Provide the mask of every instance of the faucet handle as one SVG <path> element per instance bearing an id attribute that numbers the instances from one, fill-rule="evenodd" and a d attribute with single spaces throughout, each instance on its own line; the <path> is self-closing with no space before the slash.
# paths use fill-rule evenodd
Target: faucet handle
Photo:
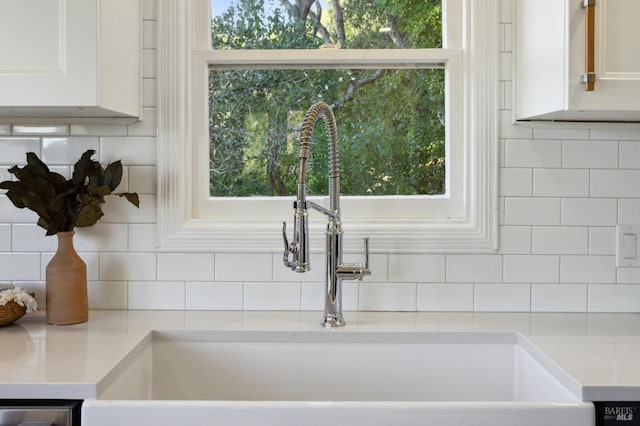
<path id="1" fill-rule="evenodd" d="M 365 258 L 363 268 L 360 273 L 358 277 L 359 281 L 360 280 L 361 282 L 365 275 L 371 275 L 371 270 L 369 266 L 369 237 L 365 237 L 364 240 L 364 256 Z"/>
<path id="2" fill-rule="evenodd" d="M 344 263 L 338 266 L 336 270 L 337 275 L 343 279 L 350 280 L 354 280 L 356 279 L 361 281 L 367 275 L 371 275 L 371 271 L 369 267 L 369 237 L 364 238 L 364 255 L 365 259 L 364 263 Z"/>
<path id="3" fill-rule="evenodd" d="M 371 273 L 369 266 L 369 237 L 365 237 L 364 240 L 364 251 L 365 261 L 364 265 L 365 271 L 363 272 L 367 275 L 370 275 Z"/>
<path id="4" fill-rule="evenodd" d="M 295 243 L 290 245 L 288 241 L 286 230 L 286 222 L 283 221 L 282 235 L 284 244 L 283 262 L 286 267 L 290 268 L 294 268 L 296 265 L 295 259 L 294 261 L 289 260 L 289 254 L 296 251 Z"/>

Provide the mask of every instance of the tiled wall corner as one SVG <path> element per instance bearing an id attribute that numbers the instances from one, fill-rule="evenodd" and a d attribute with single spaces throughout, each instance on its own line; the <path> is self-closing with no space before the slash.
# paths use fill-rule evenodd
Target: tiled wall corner
<path id="1" fill-rule="evenodd" d="M 498 254 L 423 254 L 377 253 L 371 256 L 372 275 L 361 282 L 344 282 L 344 310 L 423 311 L 610 312 L 640 312 L 640 269 L 615 267 L 615 225 L 640 221 L 640 128 L 591 126 L 520 126 L 512 124 L 513 73 L 511 64 L 513 53 L 513 0 L 502 0 L 500 12 L 499 93 L 500 181 L 500 248 Z M 245 254 L 223 253 L 168 253 L 156 251 L 156 45 L 158 27 L 155 0 L 143 0 L 143 122 L 130 125 L 61 125 L 49 127 L 0 125 L 0 180 L 9 179 L 8 167 L 24 163 L 27 151 L 38 153 L 57 171 L 69 177 L 73 163 L 85 149 L 95 149 L 101 163 L 121 159 L 126 168 L 121 189 L 140 193 L 140 210 L 113 196 L 105 206 L 105 217 L 94 227 L 77 230 L 76 247 L 88 266 L 90 307 L 98 309 L 241 310 L 321 310 L 323 306 L 323 256 L 312 254 L 313 271 L 301 275 L 283 268 L 281 252 Z M 54 253 L 57 241 L 35 225 L 37 217 L 29 211 L 16 209 L 5 197 L 0 197 L 0 281 L 9 281 L 35 291 L 39 302 L 44 305 L 44 268 Z M 348 255 L 344 261 L 360 261 L 360 255 Z"/>

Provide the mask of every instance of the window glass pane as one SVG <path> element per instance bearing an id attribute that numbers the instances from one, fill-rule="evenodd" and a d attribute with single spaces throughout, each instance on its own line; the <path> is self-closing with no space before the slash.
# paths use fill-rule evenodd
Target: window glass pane
<path id="1" fill-rule="evenodd" d="M 295 194 L 297 182 L 297 130 L 307 109 L 315 102 L 324 101 L 331 105 L 337 120 L 341 174 L 341 192 L 346 195 L 431 195 L 445 193 L 445 120 L 444 69 L 408 69 L 210 69 L 210 192 L 212 196 L 234 197 L 239 196 L 274 196 Z M 310 194 L 327 194 L 327 143 L 322 122 L 318 122 L 315 132 L 312 151 L 313 158 L 308 177 L 308 186 Z"/>
<path id="2" fill-rule="evenodd" d="M 326 44 L 350 49 L 421 48 L 442 48 L 442 13 L 441 0 L 211 0 L 212 14 L 212 41 L 214 49 L 316 49 Z"/>

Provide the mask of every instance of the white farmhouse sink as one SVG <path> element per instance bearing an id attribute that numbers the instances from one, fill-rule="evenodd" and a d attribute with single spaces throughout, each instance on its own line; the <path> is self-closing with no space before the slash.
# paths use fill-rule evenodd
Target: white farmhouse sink
<path id="1" fill-rule="evenodd" d="M 331 332 L 247 332 L 181 331 L 177 332 L 154 332 L 140 345 L 105 379 L 98 400 L 85 401 L 81 423 L 86 426 L 151 424 L 158 425 L 194 424 L 298 426 L 336 424 L 343 425 L 529 425 L 594 425 L 593 404 L 583 402 L 577 397 L 579 386 L 529 342 L 516 333 L 403 333 Z"/>

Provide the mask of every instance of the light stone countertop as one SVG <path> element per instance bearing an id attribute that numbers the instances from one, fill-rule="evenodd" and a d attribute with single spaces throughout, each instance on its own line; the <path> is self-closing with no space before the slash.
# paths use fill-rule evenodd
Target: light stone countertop
<path id="1" fill-rule="evenodd" d="M 323 330 L 319 324 L 321 313 L 316 311 L 294 312 L 261 312 L 247 311 L 227 312 L 205 311 L 91 311 L 88 323 L 69 326 L 47 326 L 44 311 L 27 315 L 14 324 L 0 328 L 0 398 L 34 398 L 84 399 L 97 397 L 100 383 L 125 355 L 139 343 L 153 330 L 303 331 L 334 332 Z M 401 331 L 408 332 L 520 332 L 582 385 L 582 399 L 592 401 L 640 401 L 640 314 L 563 314 L 541 313 L 444 313 L 346 312 L 347 326 L 337 332 Z"/>

